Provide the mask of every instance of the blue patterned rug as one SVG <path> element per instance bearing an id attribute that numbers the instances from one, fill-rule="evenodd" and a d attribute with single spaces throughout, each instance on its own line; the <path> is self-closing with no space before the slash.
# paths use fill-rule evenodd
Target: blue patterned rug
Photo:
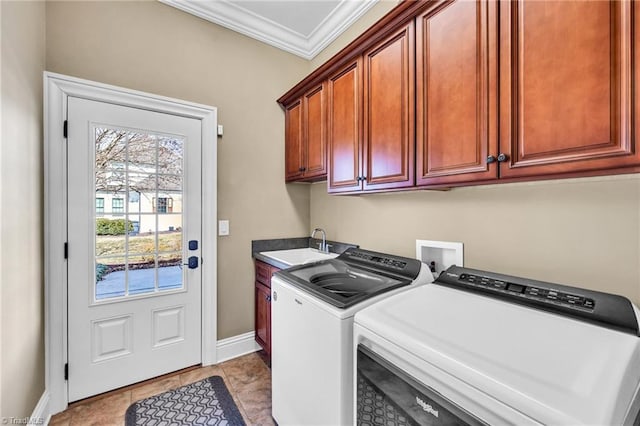
<path id="1" fill-rule="evenodd" d="M 127 410 L 125 417 L 125 426 L 164 426 L 199 425 L 246 426 L 244 421 L 221 377 L 213 376 L 203 380 L 135 402 Z"/>

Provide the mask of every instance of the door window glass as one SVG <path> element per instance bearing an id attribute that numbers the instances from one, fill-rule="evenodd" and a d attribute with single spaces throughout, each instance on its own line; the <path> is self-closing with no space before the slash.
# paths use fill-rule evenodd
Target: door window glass
<path id="1" fill-rule="evenodd" d="M 184 138 L 105 126 L 95 126 L 93 130 L 95 141 L 95 271 L 95 300 L 155 293 L 183 288 L 183 236 L 182 232 L 183 168 L 183 158 Z"/>

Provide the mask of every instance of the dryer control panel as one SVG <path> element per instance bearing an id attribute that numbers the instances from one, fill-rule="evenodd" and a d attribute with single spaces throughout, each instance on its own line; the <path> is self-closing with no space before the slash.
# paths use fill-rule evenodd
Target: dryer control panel
<path id="1" fill-rule="evenodd" d="M 459 280 L 468 283 L 469 285 L 507 294 L 522 298 L 548 302 L 557 305 L 565 306 L 569 308 L 584 309 L 591 311 L 595 308 L 595 300 L 578 294 L 565 292 L 558 289 L 531 285 L 532 286 L 490 278 L 485 276 L 467 273 L 464 273 L 459 276 Z"/>
<path id="2" fill-rule="evenodd" d="M 467 268 L 453 266 L 441 273 L 434 283 L 501 299 L 508 302 L 520 304 L 589 322 L 601 326 L 618 330 L 640 336 L 640 330 L 633 306 L 629 299 L 621 296 L 574 287 Z"/>

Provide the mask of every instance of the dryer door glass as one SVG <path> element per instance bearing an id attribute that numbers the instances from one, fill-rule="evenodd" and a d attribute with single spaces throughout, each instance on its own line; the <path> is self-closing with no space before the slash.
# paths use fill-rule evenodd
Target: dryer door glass
<path id="1" fill-rule="evenodd" d="M 420 383 L 364 346 L 359 344 L 357 358 L 357 425 L 373 424 L 425 426 L 448 425 L 487 425 L 442 396 L 432 389 Z"/>

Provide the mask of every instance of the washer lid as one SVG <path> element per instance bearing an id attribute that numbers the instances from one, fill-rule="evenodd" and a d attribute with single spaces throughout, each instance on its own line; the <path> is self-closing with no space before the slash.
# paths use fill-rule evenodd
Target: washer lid
<path id="1" fill-rule="evenodd" d="M 585 322 L 475 294 L 437 285 L 428 285 L 415 288 L 384 300 L 357 313 L 354 319 L 357 323 L 483 392 L 540 422 L 548 424 L 621 424 L 640 380 L 640 339 L 630 334 L 593 325 Z"/>
<path id="2" fill-rule="evenodd" d="M 339 308 L 346 308 L 369 298 L 393 289 L 411 284 L 411 280 L 387 275 L 380 272 L 375 272 L 362 268 L 339 259 L 333 259 L 291 268 L 277 272 L 276 274 L 290 283 Z"/>

